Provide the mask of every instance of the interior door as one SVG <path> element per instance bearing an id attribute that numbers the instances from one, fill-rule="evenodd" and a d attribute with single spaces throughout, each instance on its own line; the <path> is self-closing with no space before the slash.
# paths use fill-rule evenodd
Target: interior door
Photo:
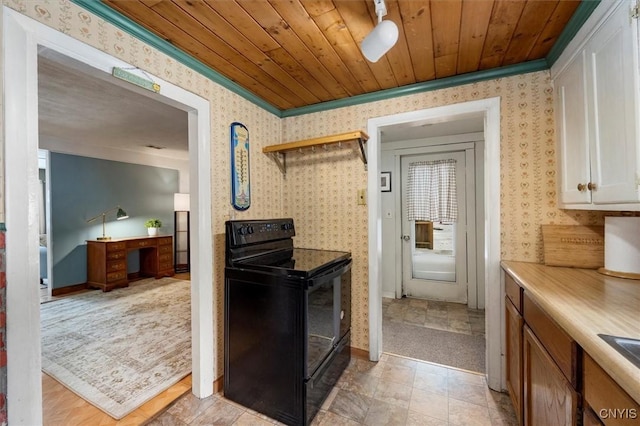
<path id="1" fill-rule="evenodd" d="M 402 271 L 403 294 L 414 297 L 463 303 L 467 303 L 468 280 L 467 275 L 467 233 L 465 159 L 464 151 L 401 156 L 402 181 L 401 186 L 402 236 L 402 256 L 403 260 Z M 410 190 L 408 183 L 410 170 L 423 164 L 429 164 L 444 160 L 453 160 L 455 171 L 455 198 L 457 205 L 457 218 L 453 221 L 441 221 L 415 215 L 415 209 L 407 207 L 410 199 L 412 203 L 428 204 L 428 191 L 422 191 Z M 410 214 L 415 216 L 410 218 Z"/>

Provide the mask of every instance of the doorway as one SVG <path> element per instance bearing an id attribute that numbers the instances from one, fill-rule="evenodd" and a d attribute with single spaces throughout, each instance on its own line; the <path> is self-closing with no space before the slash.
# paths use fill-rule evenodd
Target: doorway
<path id="1" fill-rule="evenodd" d="M 469 231 L 473 232 L 476 228 L 467 226 L 466 167 L 473 168 L 473 163 L 467 165 L 464 151 L 407 155 L 400 156 L 401 168 L 401 204 L 399 208 L 402 219 L 402 295 L 417 298 L 466 304 L 468 297 L 467 260 L 469 256 L 475 256 L 474 244 L 467 244 Z"/>
<path id="2" fill-rule="evenodd" d="M 6 245 L 7 267 L 7 322 L 14 325 L 7 329 L 7 361 L 11 366 L 7 373 L 7 389 L 14 403 L 8 405 L 8 423 L 38 424 L 42 422 L 42 399 L 40 345 L 39 293 L 36 286 L 22 286 L 18 284 L 38 280 L 37 262 L 31 261 L 38 257 L 38 227 L 30 226 L 38 221 L 38 207 L 35 195 L 38 190 L 38 168 L 37 161 L 38 139 L 37 53 L 39 48 L 46 47 L 107 73 L 114 67 L 131 68 L 131 64 L 126 63 L 16 12 L 3 6 L 4 66 L 4 81 L 11 83 L 4 86 L 4 102 L 12 108 L 4 108 L 5 137 L 6 217 L 7 234 Z M 193 393 L 199 397 L 206 397 L 213 392 L 214 341 L 213 294 L 211 212 L 198 206 L 211 206 L 212 193 L 210 173 L 210 103 L 202 98 L 159 78 L 153 78 L 163 88 L 161 98 L 167 103 L 187 111 L 189 124 L 189 151 L 191 202 L 193 218 L 191 309 L 193 353 Z"/>
<path id="3" fill-rule="evenodd" d="M 367 144 L 367 151 L 369 170 L 368 182 L 369 264 L 369 348 L 370 360 L 378 361 L 382 353 L 382 300 L 383 290 L 382 221 L 383 217 L 379 175 L 381 171 L 381 149 L 382 133 L 385 127 L 398 124 L 451 122 L 471 116 L 482 116 L 484 123 L 484 148 L 479 156 L 485 166 L 483 180 L 486 189 L 482 200 L 482 206 L 478 205 L 485 215 L 485 221 L 480 224 L 484 241 L 480 243 L 483 262 L 478 267 L 486 285 L 484 294 L 478 296 L 486 308 L 486 369 L 487 383 L 491 389 L 500 390 L 504 387 L 502 371 L 501 347 L 502 343 L 501 338 L 502 320 L 501 316 L 500 245 L 500 210 L 498 201 L 500 192 L 500 98 L 496 97 L 482 100 L 438 107 L 370 119 L 367 128 L 370 138 Z"/>

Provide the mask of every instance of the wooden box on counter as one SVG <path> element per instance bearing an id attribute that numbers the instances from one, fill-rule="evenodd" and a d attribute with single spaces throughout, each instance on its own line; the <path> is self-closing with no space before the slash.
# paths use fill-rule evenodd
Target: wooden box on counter
<path id="1" fill-rule="evenodd" d="M 87 283 L 89 287 L 99 288 L 106 292 L 118 287 L 127 287 L 132 278 L 143 277 L 153 277 L 158 278 L 174 275 L 173 254 L 173 236 L 152 236 L 147 237 L 136 237 L 107 240 L 87 240 Z M 129 276 L 127 272 L 127 254 L 133 250 L 138 250 L 140 254 L 140 271 Z"/>

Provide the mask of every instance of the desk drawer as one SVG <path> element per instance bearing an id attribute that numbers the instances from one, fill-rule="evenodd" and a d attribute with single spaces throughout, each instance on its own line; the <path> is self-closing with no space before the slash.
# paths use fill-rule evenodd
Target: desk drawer
<path id="1" fill-rule="evenodd" d="M 107 283 L 109 283 L 124 280 L 127 278 L 127 274 L 126 270 L 122 270 L 122 271 L 107 273 L 106 278 Z"/>
<path id="2" fill-rule="evenodd" d="M 158 248 L 160 254 L 171 253 L 173 252 L 173 246 L 171 245 L 160 245 Z"/>
<path id="3" fill-rule="evenodd" d="M 107 262 L 106 267 L 106 269 L 107 273 L 117 271 L 126 270 L 126 262 L 123 260 L 116 260 L 118 261 L 113 261 Z"/>
<path id="4" fill-rule="evenodd" d="M 158 261 L 161 263 L 165 262 L 172 263 L 173 257 L 171 253 L 167 253 L 169 254 L 162 254 L 158 256 Z"/>
<path id="5" fill-rule="evenodd" d="M 159 263 L 159 271 L 173 270 L 173 264 L 170 260 L 169 262 L 163 262 Z"/>
<path id="6" fill-rule="evenodd" d="M 127 256 L 125 251 L 108 251 L 106 255 L 106 260 L 109 261 L 123 259 Z"/>
<path id="7" fill-rule="evenodd" d="M 158 238 L 158 244 L 161 245 L 167 245 L 171 246 L 172 244 L 172 237 L 162 237 Z"/>
<path id="8" fill-rule="evenodd" d="M 120 251 L 125 250 L 127 246 L 125 241 L 121 242 L 117 242 L 107 243 L 106 246 L 106 251 L 109 252 Z"/>
<path id="9" fill-rule="evenodd" d="M 136 248 L 142 248 L 151 246 L 155 246 L 155 241 L 152 239 L 143 239 L 139 240 L 127 241 L 127 248 L 135 249 Z"/>

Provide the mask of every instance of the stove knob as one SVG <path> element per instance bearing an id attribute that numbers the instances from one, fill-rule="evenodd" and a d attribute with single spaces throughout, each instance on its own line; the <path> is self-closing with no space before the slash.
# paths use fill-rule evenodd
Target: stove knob
<path id="1" fill-rule="evenodd" d="M 248 226 L 247 228 L 247 232 L 248 234 L 252 234 L 254 233 L 254 229 L 253 226 Z"/>
<path id="2" fill-rule="evenodd" d="M 238 233 L 241 235 L 245 235 L 247 233 L 247 229 L 245 227 L 242 227 L 238 228 Z"/>

